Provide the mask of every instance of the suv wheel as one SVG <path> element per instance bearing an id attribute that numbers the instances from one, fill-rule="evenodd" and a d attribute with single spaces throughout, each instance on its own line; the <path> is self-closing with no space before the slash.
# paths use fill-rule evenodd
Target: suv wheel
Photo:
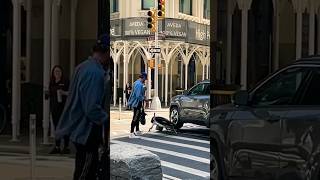
<path id="1" fill-rule="evenodd" d="M 183 125 L 183 121 L 182 123 L 180 119 L 180 115 L 178 109 L 179 108 L 174 107 L 172 109 L 171 107 L 170 114 L 170 121 L 173 122 L 174 126 L 175 124 L 175 129 L 180 129 Z"/>
<path id="2" fill-rule="evenodd" d="M 221 165 L 219 161 L 219 157 L 217 151 L 214 149 L 211 155 L 210 170 L 211 171 L 210 176 L 212 180 L 219 180 L 223 179 L 223 173 L 221 167 Z"/>

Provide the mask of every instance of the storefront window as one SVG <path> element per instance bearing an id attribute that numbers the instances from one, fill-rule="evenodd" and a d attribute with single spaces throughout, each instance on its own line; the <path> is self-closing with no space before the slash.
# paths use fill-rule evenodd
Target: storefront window
<path id="1" fill-rule="evenodd" d="M 180 12 L 185 14 L 192 15 L 192 0 L 180 0 L 179 11 Z"/>
<path id="2" fill-rule="evenodd" d="M 154 7 L 155 2 L 153 1 L 155 0 L 142 0 L 142 10 L 148 10 L 153 7 Z"/>
<path id="3" fill-rule="evenodd" d="M 119 12 L 119 0 L 110 0 L 110 12 L 112 13 Z"/>
<path id="4" fill-rule="evenodd" d="M 205 19 L 210 19 L 210 0 L 204 0 L 204 15 L 203 15 Z"/>

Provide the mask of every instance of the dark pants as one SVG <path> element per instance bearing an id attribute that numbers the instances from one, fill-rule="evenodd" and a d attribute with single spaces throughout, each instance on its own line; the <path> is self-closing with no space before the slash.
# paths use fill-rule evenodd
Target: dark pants
<path id="1" fill-rule="evenodd" d="M 54 108 L 52 111 L 51 109 L 52 113 L 52 118 L 55 131 L 57 126 L 58 126 L 59 120 L 63 110 L 63 108 L 59 107 Z M 69 145 L 69 138 L 68 136 L 64 136 L 64 148 L 67 148 Z M 56 139 L 55 143 L 56 145 L 56 147 L 60 147 L 61 143 L 61 140 L 60 139 Z"/>
<path id="2" fill-rule="evenodd" d="M 132 121 L 131 126 L 131 133 L 133 133 L 135 128 L 136 128 L 136 131 L 139 131 L 139 125 L 140 111 L 142 106 L 142 102 L 139 102 L 137 107 L 133 108 L 133 112 L 134 112 Z"/>
<path id="3" fill-rule="evenodd" d="M 88 139 L 86 145 L 82 145 L 80 144 L 74 143 L 77 151 L 76 154 L 75 167 L 74 176 L 73 180 L 95 180 L 97 176 L 99 157 L 99 147 L 102 141 L 102 128 L 96 126 L 92 128 L 92 129 Z"/>

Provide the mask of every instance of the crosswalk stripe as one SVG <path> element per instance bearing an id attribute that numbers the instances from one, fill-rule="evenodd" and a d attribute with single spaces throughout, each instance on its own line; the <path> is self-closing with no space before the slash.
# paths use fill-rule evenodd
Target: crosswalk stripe
<path id="1" fill-rule="evenodd" d="M 178 146 L 188 148 L 202 151 L 206 152 L 210 152 L 210 150 L 211 149 L 202 147 L 186 144 L 174 142 L 171 142 L 157 139 L 149 138 L 140 136 L 139 138 L 143 140 L 155 142 L 166 144 Z"/>
<path id="2" fill-rule="evenodd" d="M 210 175 L 209 172 L 207 172 L 192 168 L 191 168 L 184 166 L 172 163 L 165 161 L 161 161 L 161 165 L 168 168 L 174 169 L 180 171 L 181 171 L 194 175 L 206 178 L 207 177 Z M 207 170 L 209 171 L 209 169 Z"/>
<path id="3" fill-rule="evenodd" d="M 138 145 L 138 144 L 124 142 L 116 140 L 111 140 L 111 143 L 113 143 L 127 145 L 134 145 L 143 149 L 155 152 L 166 154 L 178 157 L 195 161 L 207 164 L 210 164 L 210 160 L 208 159 L 199 157 L 186 154 L 181 153 L 168 150 L 161 149 L 157 148 L 150 147 L 142 145 Z"/>
<path id="4" fill-rule="evenodd" d="M 193 142 L 197 142 L 206 144 L 210 144 L 210 142 L 205 140 L 196 139 L 192 138 L 188 138 L 179 136 L 166 135 L 161 133 L 149 133 L 157 136 L 161 136 L 163 137 L 175 139 L 189 141 Z"/>
<path id="5" fill-rule="evenodd" d="M 166 180 L 182 180 L 182 179 L 175 177 L 169 175 L 163 174 L 163 179 Z"/>

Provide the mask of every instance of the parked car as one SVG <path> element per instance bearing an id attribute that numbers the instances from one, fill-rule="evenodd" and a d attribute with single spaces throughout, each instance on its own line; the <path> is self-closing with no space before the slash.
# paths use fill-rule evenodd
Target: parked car
<path id="1" fill-rule="evenodd" d="M 244 179 L 301 180 L 311 180 L 320 179 L 320 87 L 320 57 L 308 57 L 297 61 L 273 74 L 249 91 L 240 91 L 235 94 L 233 104 L 223 105 L 212 109 L 210 123 L 211 133 L 210 133 L 212 160 L 211 165 L 212 179 Z"/>
<path id="2" fill-rule="evenodd" d="M 175 96 L 171 99 L 170 106 L 170 119 L 175 125 L 175 129 L 180 129 L 184 123 L 193 123 L 199 125 L 203 125 L 209 127 L 209 113 L 210 105 L 209 107 L 210 99 L 210 80 L 205 80 L 193 86 L 190 90 L 185 91 L 182 95 Z"/>

